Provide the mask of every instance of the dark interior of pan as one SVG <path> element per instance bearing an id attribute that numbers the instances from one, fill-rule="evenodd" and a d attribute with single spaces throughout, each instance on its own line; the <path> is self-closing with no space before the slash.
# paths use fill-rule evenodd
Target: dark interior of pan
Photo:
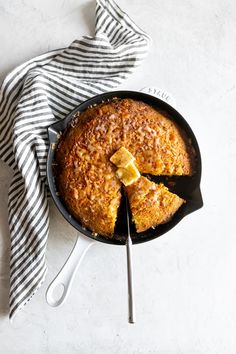
<path id="1" fill-rule="evenodd" d="M 55 154 L 55 149 L 59 139 L 61 131 L 63 132 L 77 111 L 84 111 L 88 106 L 105 101 L 114 97 L 123 98 L 129 98 L 142 101 L 158 109 L 166 112 L 172 120 L 176 122 L 185 132 L 191 141 L 196 153 L 196 171 L 193 176 L 176 176 L 172 177 L 158 176 L 150 176 L 154 182 L 163 182 L 170 190 L 186 200 L 186 203 L 179 209 L 168 223 L 160 225 L 154 229 L 151 228 L 146 231 L 141 233 L 137 233 L 133 224 L 131 222 L 131 236 L 134 244 L 140 243 L 151 240 L 167 232 L 180 222 L 183 217 L 201 208 L 203 204 L 200 188 L 201 172 L 201 159 L 199 147 L 197 141 L 193 132 L 186 120 L 173 108 L 168 104 L 157 98 L 144 93 L 132 91 L 115 91 L 96 96 L 82 103 L 64 119 L 55 123 L 48 128 L 49 141 L 50 143 L 47 164 L 47 175 L 49 188 L 53 199 L 56 205 L 62 214 L 70 224 L 74 226 L 78 231 L 91 238 L 104 242 L 112 244 L 124 244 L 127 236 L 127 230 L 124 197 L 121 203 L 119 210 L 115 232 L 113 238 L 107 238 L 101 235 L 94 236 L 90 230 L 84 228 L 79 221 L 70 214 L 57 192 L 53 167 Z"/>

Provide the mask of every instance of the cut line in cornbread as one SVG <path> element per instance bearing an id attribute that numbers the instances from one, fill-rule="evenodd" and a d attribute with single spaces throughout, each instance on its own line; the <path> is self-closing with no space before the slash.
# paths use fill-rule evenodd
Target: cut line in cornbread
<path id="1" fill-rule="evenodd" d="M 119 168 L 126 168 L 129 164 L 135 160 L 134 156 L 124 147 L 122 147 L 118 150 L 111 156 L 110 161 Z"/>

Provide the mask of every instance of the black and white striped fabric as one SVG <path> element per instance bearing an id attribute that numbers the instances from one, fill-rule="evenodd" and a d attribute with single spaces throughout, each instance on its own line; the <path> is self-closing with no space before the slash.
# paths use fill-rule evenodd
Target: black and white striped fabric
<path id="1" fill-rule="evenodd" d="M 47 134 L 47 126 L 64 117 L 81 102 L 94 95 L 113 89 L 132 73 L 134 68 L 139 65 L 146 54 L 151 40 L 116 4 L 113 0 L 97 0 L 95 33 L 95 37 L 85 36 L 80 40 L 76 40 L 67 48 L 50 52 L 33 59 L 18 67 L 7 76 L 2 85 L 0 92 L 0 158 L 8 164 L 13 170 L 14 174 L 9 191 L 9 224 L 11 240 L 10 285 L 10 319 L 14 316 L 33 295 L 43 282 L 47 271 L 45 260 L 45 252 L 47 241 L 49 221 L 49 213 L 47 200 L 46 175 L 46 163 L 48 147 Z"/>

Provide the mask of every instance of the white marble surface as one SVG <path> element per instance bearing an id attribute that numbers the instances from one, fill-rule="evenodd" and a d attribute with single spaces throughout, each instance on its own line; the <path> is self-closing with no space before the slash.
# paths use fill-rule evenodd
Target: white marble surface
<path id="1" fill-rule="evenodd" d="M 188 217 L 172 231 L 157 240 L 134 247 L 134 257 L 137 321 L 136 325 L 128 325 L 127 320 L 126 268 L 125 249 L 97 243 L 87 255 L 76 278 L 70 297 L 62 308 L 52 309 L 45 302 L 45 290 L 64 262 L 73 245 L 75 232 L 51 205 L 51 219 L 47 258 L 49 270 L 46 282 L 37 294 L 11 325 L 7 319 L 9 239 L 7 223 L 7 190 L 11 173 L 4 163 L 0 164 L 0 353 L 7 354 L 91 354 L 158 354 L 206 354 L 221 353 L 234 354 L 236 350 L 236 234 L 236 176 L 236 79 L 235 75 L 236 49 L 236 0 L 181 0 L 177 2 L 172 0 L 118 0 L 118 4 L 130 14 L 153 38 L 153 46 L 143 66 L 125 83 L 124 88 L 138 89 L 148 85 L 157 85 L 171 92 L 177 100 L 180 112 L 187 118 L 198 138 L 202 153 L 203 163 L 202 191 L 205 204 L 204 208 Z M 51 49 L 66 46 L 75 38 L 85 34 L 92 33 L 94 2 L 70 0 L 14 0 L 8 1 L 0 0 L 0 80 L 10 70 L 27 59 Z"/>

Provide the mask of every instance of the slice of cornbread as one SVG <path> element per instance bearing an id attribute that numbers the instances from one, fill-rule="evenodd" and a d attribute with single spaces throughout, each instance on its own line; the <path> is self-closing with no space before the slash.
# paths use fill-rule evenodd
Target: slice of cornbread
<path id="1" fill-rule="evenodd" d="M 134 156 L 124 147 L 122 147 L 118 150 L 111 156 L 110 161 L 119 168 L 126 168 L 129 164 L 135 160 Z"/>
<path id="2" fill-rule="evenodd" d="M 126 190 L 132 214 L 133 221 L 135 222 L 136 229 L 138 233 L 146 230 L 152 227 L 168 222 L 172 217 L 175 213 L 185 201 L 179 197 L 175 194 L 170 192 L 167 187 L 162 184 L 157 184 L 142 176 L 136 182 L 131 185 L 126 187 Z"/>

